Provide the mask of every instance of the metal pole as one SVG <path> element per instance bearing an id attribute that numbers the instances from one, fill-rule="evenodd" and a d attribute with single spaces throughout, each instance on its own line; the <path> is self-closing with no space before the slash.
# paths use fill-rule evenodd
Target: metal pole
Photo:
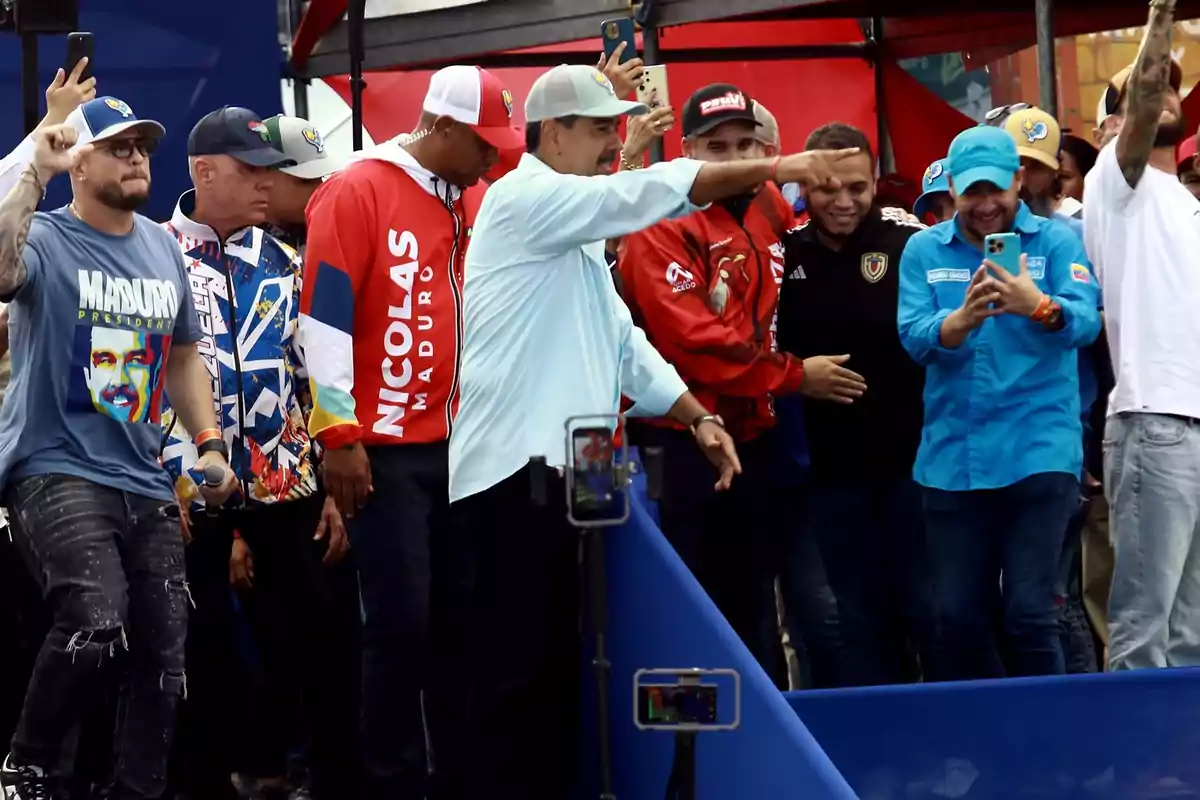
<path id="1" fill-rule="evenodd" d="M 887 128 L 884 99 L 885 87 L 883 62 L 883 47 L 884 25 L 882 17 L 871 18 L 869 28 L 870 55 L 874 76 L 875 107 L 877 118 L 877 143 L 879 170 L 881 174 L 889 174 L 893 169 L 893 155 L 891 151 Z"/>
<path id="2" fill-rule="evenodd" d="M 1059 113 L 1056 60 L 1056 47 L 1053 20 L 1053 0 L 1036 0 L 1035 6 L 1037 41 L 1037 56 L 1039 83 L 1039 107 L 1057 118 Z"/>
<path id="3" fill-rule="evenodd" d="M 40 89 L 38 81 L 39 47 L 37 34 L 27 32 L 20 35 L 22 56 L 21 77 L 21 90 L 23 113 L 23 121 L 26 134 L 32 132 L 39 122 L 40 114 Z"/>
<path id="4" fill-rule="evenodd" d="M 363 150 L 363 100 L 362 95 L 365 84 L 363 77 L 363 63 L 365 56 L 365 45 L 363 32 L 366 0 L 350 0 L 348 11 L 348 38 L 350 61 L 350 77 L 352 124 L 352 146 L 355 151 Z"/>
<path id="5" fill-rule="evenodd" d="M 309 81 L 305 78 L 300 77 L 294 69 L 289 69 L 293 87 L 294 113 L 298 118 L 308 119 L 309 112 L 308 93 L 308 87 Z M 290 0 L 288 7 L 288 41 L 294 40 L 295 33 L 302 15 L 302 5 L 301 0 Z"/>

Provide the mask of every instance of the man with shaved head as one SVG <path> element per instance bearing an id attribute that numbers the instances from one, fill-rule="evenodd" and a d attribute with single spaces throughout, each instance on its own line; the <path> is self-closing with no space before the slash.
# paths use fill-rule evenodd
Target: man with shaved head
<path id="1" fill-rule="evenodd" d="M 188 576 L 195 601 L 187 653 L 190 693 L 182 728 L 190 761 L 185 770 L 193 797 L 233 798 L 229 721 L 236 715 L 226 704 L 234 631 L 229 584 L 238 589 L 272 684 L 266 698 L 269 726 L 258 742 L 255 770 L 260 790 L 281 786 L 295 733 L 286 726 L 297 694 L 312 740 L 313 794 L 318 798 L 341 797 L 353 768 L 354 715 L 345 713 L 354 700 L 337 694 L 343 681 L 331 680 L 336 671 L 332 590 L 324 567 L 338 562 L 348 549 L 344 526 L 335 504 L 322 498 L 307 426 L 308 407 L 304 363 L 296 338 L 301 292 L 301 259 L 295 250 L 264 231 L 277 171 L 297 164 L 272 143 L 269 126 L 249 109 L 225 106 L 202 117 L 188 139 L 189 169 L 195 188 L 183 194 L 168 227 L 182 250 L 203 336 L 197 347 L 207 368 L 221 438 L 228 449 L 241 491 L 224 508 L 205 508 L 197 489 L 205 478 L 196 470 L 197 448 L 172 410 L 163 414 L 163 459 L 194 537 L 186 552 Z M 323 552 L 313 547 L 314 536 L 329 542 Z"/>

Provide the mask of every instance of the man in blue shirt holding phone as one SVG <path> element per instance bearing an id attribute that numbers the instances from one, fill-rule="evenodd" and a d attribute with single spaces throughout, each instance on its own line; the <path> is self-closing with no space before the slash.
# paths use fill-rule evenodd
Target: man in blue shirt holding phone
<path id="1" fill-rule="evenodd" d="M 963 132 L 952 143 L 946 164 L 957 215 L 910 238 L 900 263 L 899 331 L 904 348 L 927 368 L 924 427 L 913 475 L 923 487 L 928 546 L 934 575 L 939 638 L 935 662 L 926 666 L 927 680 L 946 680 L 1063 673 L 1055 595 L 1062 532 L 1078 502 L 1082 457 L 1077 350 L 1093 342 L 1101 326 L 1095 286 L 1080 239 L 1064 226 L 1033 215 L 1019 197 L 1023 170 L 1014 140 L 1000 128 L 978 127 Z M 1007 246 L 1019 245 L 1020 259 L 1015 272 L 983 257 L 986 237 L 1014 233 Z M 996 615 L 1002 616 L 1007 658 L 1002 661 L 993 628 Z"/>

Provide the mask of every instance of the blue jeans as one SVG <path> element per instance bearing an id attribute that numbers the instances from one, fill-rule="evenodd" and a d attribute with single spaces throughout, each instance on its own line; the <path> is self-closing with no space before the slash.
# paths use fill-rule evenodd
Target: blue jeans
<path id="1" fill-rule="evenodd" d="M 834 679 L 837 686 L 887 685 L 914 681 L 919 675 L 913 655 L 920 652 L 924 665 L 931 640 L 932 599 L 929 585 L 920 488 L 909 479 L 815 482 L 811 487 L 810 524 L 836 604 L 838 647 Z"/>
<path id="2" fill-rule="evenodd" d="M 951 680 L 1056 674 L 1064 673 L 1064 661 L 1059 638 L 1059 611 L 1055 600 L 1064 532 L 1078 504 L 1079 484 L 1076 476 L 1065 473 L 1041 473 L 1000 489 L 952 492 L 926 488 L 924 500 L 926 532 L 933 578 L 937 649 L 926 673 L 927 680 Z M 999 617 L 1009 658 L 1003 660 L 994 622 Z"/>
<path id="3" fill-rule="evenodd" d="M 174 503 L 119 491 L 71 475 L 41 475 L 20 480 L 9 487 L 5 496 L 15 544 L 53 610 L 53 625 L 42 645 L 26 693 L 24 708 L 12 742 L 12 754 L 19 762 L 55 769 L 69 731 L 77 724 L 86 700 L 100 690 L 106 667 L 127 649 L 128 663 L 124 665 L 114 739 L 114 776 L 120 798 L 158 798 L 163 794 L 178 702 L 185 690 L 184 653 L 189 595 L 184 573 L 184 553 L 178 509 Z"/>
<path id="4" fill-rule="evenodd" d="M 1105 435 L 1105 488 L 1110 506 L 1110 524 L 1115 560 L 1108 616 L 1110 669 L 1200 666 L 1200 485 L 1200 421 L 1159 414 L 1131 413 L 1109 417 Z"/>

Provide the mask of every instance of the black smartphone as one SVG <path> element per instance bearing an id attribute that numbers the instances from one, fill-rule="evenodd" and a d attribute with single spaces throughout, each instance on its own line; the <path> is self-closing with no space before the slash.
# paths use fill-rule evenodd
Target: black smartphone
<path id="1" fill-rule="evenodd" d="M 710 684 L 689 685 L 685 684 L 643 685 L 638 687 L 638 723 L 645 726 L 696 725 L 715 725 L 717 721 L 717 686 Z"/>
<path id="2" fill-rule="evenodd" d="M 572 431 L 571 490 L 571 510 L 573 518 L 583 521 L 608 519 L 620 515 L 622 499 L 617 489 L 614 471 L 614 454 L 613 431 L 605 427 L 581 427 Z"/>
<path id="3" fill-rule="evenodd" d="M 634 21 L 630 18 L 620 18 L 602 21 L 601 28 L 604 51 L 607 58 L 611 58 L 617 47 L 622 41 L 626 46 L 620 57 L 619 64 L 637 57 L 637 53 Z"/>
<path id="4" fill-rule="evenodd" d="M 92 77 L 93 71 L 93 35 L 89 32 L 73 32 L 68 35 L 66 57 L 63 68 L 66 76 L 69 77 L 80 60 L 86 57 L 88 61 L 81 74 L 80 81 L 86 80 Z"/>

